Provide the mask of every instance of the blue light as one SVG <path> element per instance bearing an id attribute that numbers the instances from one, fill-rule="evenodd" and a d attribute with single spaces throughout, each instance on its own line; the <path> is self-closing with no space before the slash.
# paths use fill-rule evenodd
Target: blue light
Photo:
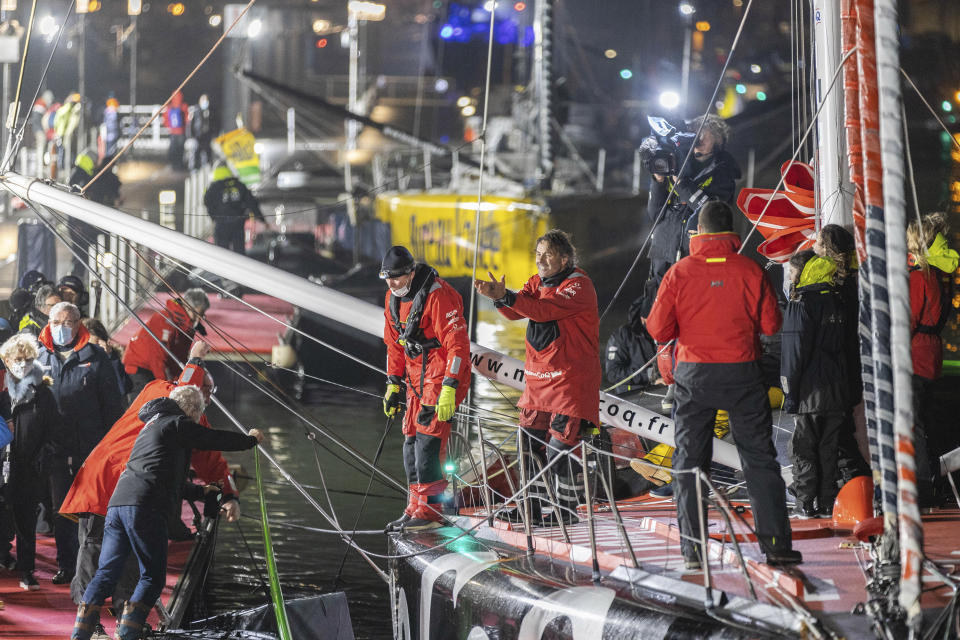
<path id="1" fill-rule="evenodd" d="M 622 79 L 627 80 L 631 78 L 632 78 L 633 74 L 631 70 L 626 68 L 620 70 L 619 74 Z"/>
<path id="2" fill-rule="evenodd" d="M 742 83 L 738 83 L 735 87 L 736 92 L 739 94 L 745 94 L 747 90 L 746 86 Z"/>
<path id="3" fill-rule="evenodd" d="M 756 94 L 756 97 L 758 101 L 764 101 L 768 98 L 767 97 L 766 93 L 762 91 L 758 91 Z"/>
<path id="4" fill-rule="evenodd" d="M 447 40 L 451 38 L 453 34 L 453 28 L 450 24 L 445 24 L 441 29 L 439 34 L 442 39 Z"/>

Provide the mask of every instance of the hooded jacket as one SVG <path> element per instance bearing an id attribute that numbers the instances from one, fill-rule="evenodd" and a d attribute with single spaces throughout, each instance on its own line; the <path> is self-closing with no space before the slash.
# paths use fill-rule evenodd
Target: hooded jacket
<path id="1" fill-rule="evenodd" d="M 123 412 L 121 396 L 115 372 L 107 354 L 99 347 L 89 343 L 89 331 L 81 324 L 78 329 L 73 348 L 65 359 L 61 360 L 53 343 L 49 325 L 44 327 L 38 339 L 41 346 L 36 360 L 53 380 L 52 390 L 65 426 L 64 442 L 58 446 L 58 454 L 73 458 L 73 468 L 77 468 Z"/>
<path id="2" fill-rule="evenodd" d="M 958 266 L 958 254 L 948 246 L 943 234 L 937 234 L 926 255 L 929 267 L 925 270 L 919 267 L 914 256 L 908 254 L 910 300 L 911 304 L 911 347 L 914 375 L 930 380 L 938 379 L 942 373 L 942 342 L 940 336 L 948 316 L 952 294 L 952 277 Z"/>
<path id="3" fill-rule="evenodd" d="M 6 377 L 7 389 L 11 404 L 11 417 L 9 424 L 13 434 L 11 449 L 12 466 L 15 472 L 22 470 L 41 474 L 47 460 L 58 446 L 62 448 L 66 444 L 60 441 L 66 438 L 69 443 L 62 418 L 57 407 L 56 400 L 50 388 L 52 381 L 48 378 L 44 378 L 40 366 L 35 363 L 32 369 L 20 380 L 15 380 L 8 372 Z"/>
<path id="4" fill-rule="evenodd" d="M 455 388 L 458 404 L 466 395 L 470 380 L 470 345 L 461 296 L 447 283 L 437 276 L 431 267 L 422 264 L 417 266 L 409 293 L 398 300 L 396 320 L 405 333 L 417 334 L 416 341 L 429 347 L 419 354 L 412 353 L 413 349 L 406 347 L 391 312 L 392 293 L 388 290 L 385 297 L 385 317 L 384 339 L 387 349 L 387 373 L 390 380 L 397 383 L 408 382 L 408 392 L 421 396 L 421 405 L 434 406 L 443 384 Z M 419 332 L 413 331 L 407 332 L 408 321 L 418 293 L 425 287 L 432 274 L 432 281 L 424 298 L 419 323 Z M 411 425 L 416 416 L 408 411 L 404 419 Z"/>
<path id="5" fill-rule="evenodd" d="M 674 263 L 679 255 L 687 255 L 689 251 L 689 230 L 697 230 L 696 215 L 702 205 L 709 200 L 717 200 L 732 203 L 735 191 L 735 182 L 742 174 L 733 156 L 724 150 L 719 150 L 705 163 L 698 162 L 691 156 L 683 175 L 674 180 L 672 186 L 668 180 L 661 183 L 652 178 L 647 208 L 647 215 L 651 222 L 655 222 L 665 202 L 669 201 L 659 222 L 654 229 L 650 241 L 649 258 Z"/>
<path id="6" fill-rule="evenodd" d="M 780 328 L 782 316 L 777 304 L 776 294 L 765 273 L 753 260 L 738 254 L 741 238 L 734 232 L 697 234 L 690 241 L 691 255 L 682 259 L 670 268 L 660 286 L 656 300 L 647 319 L 646 329 L 657 342 L 663 344 L 676 338 L 675 357 L 677 362 L 704 363 L 738 363 L 758 360 L 761 354 L 758 334 L 773 335 Z"/>
<path id="7" fill-rule="evenodd" d="M 178 300 L 170 298 L 166 302 L 164 310 L 153 314 L 146 324 L 150 332 L 141 327 L 127 345 L 122 361 L 127 374 L 133 374 L 140 368 L 150 370 L 156 380 L 170 380 L 178 369 L 177 365 L 150 333 L 160 339 L 177 357 L 182 363 L 187 361 L 195 330 L 186 310 Z"/>
<path id="8" fill-rule="evenodd" d="M 849 408 L 851 391 L 848 384 L 845 315 L 842 297 L 832 282 L 836 267 L 830 258 L 815 257 L 806 262 L 795 289 L 795 299 L 788 302 L 784 316 L 781 352 L 781 387 L 785 395 L 783 410 L 789 413 L 843 413 Z"/>
<path id="9" fill-rule="evenodd" d="M 639 300 L 632 304 L 628 314 L 628 323 L 621 326 L 613 332 L 607 340 L 604 363 L 606 379 L 609 384 L 614 384 L 623 380 L 645 365 L 657 352 L 656 344 L 647 332 L 641 317 L 643 301 Z M 656 364 L 652 363 L 649 367 L 614 389 L 614 393 L 621 394 L 643 389 L 655 381 L 659 374 Z"/>
<path id="10" fill-rule="evenodd" d="M 525 386 L 518 404 L 521 408 L 578 418 L 599 425 L 599 395 L 601 380 L 599 360 L 599 322 L 596 292 L 591 280 L 583 270 L 573 267 L 545 279 L 534 274 L 517 293 L 509 291 L 497 305 L 499 312 L 510 320 L 528 319 L 524 372 Z"/>
<path id="11" fill-rule="evenodd" d="M 156 399 L 168 397 L 176 383 L 160 380 L 156 380 L 147 384 L 131 405 L 92 452 L 79 470 L 69 491 L 60 508 L 60 513 L 72 515 L 86 513 L 105 515 L 109 501 L 129 458 L 136 439 L 145 424 L 138 414 L 146 404 Z M 224 498 L 236 498 L 236 490 L 227 463 L 219 451 L 207 451 L 194 449 L 189 461 L 201 480 L 208 484 L 220 482 L 223 487 Z M 185 382 L 188 370 L 197 365 L 186 366 L 180 382 Z M 205 415 L 198 424 L 210 428 Z"/>
<path id="12" fill-rule="evenodd" d="M 107 506 L 137 506 L 167 513 L 179 504 L 186 480 L 192 449 L 209 450 L 238 451 L 252 448 L 258 444 L 256 438 L 239 432 L 209 429 L 193 421 L 185 415 L 176 402 L 168 397 L 159 397 L 146 402 L 137 414 L 144 425 L 137 436 L 125 467 Z"/>

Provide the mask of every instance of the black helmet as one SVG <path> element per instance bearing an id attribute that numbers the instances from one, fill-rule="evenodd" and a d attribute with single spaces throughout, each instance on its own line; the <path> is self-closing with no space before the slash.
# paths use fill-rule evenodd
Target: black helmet
<path id="1" fill-rule="evenodd" d="M 89 297 L 85 287 L 81 278 L 72 274 L 68 274 L 61 278 L 57 285 L 58 291 L 64 288 L 70 289 L 76 293 L 76 305 L 83 306 L 89 302 Z"/>
<path id="2" fill-rule="evenodd" d="M 36 270 L 30 270 L 21 277 L 20 284 L 20 288 L 28 290 L 31 294 L 35 294 L 39 287 L 45 284 L 52 284 L 52 282 L 48 280 L 44 274 Z"/>
<path id="3" fill-rule="evenodd" d="M 384 279 L 398 277 L 412 272 L 416 266 L 416 262 L 409 250 L 402 246 L 392 246 L 386 253 L 383 258 L 379 278 Z"/>

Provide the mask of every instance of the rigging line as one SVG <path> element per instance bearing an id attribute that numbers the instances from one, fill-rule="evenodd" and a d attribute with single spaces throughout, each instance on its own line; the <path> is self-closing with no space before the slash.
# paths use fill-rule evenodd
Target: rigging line
<path id="1" fill-rule="evenodd" d="M 264 449 L 258 445 L 257 449 L 277 470 L 328 522 L 337 527 L 335 519 L 326 513 L 316 500 Z M 176 363 L 182 367 L 183 365 L 166 345 L 159 340 L 126 302 L 122 300 L 99 273 L 93 272 L 104 288 L 120 302 Z M 38 206 L 28 200 L 24 200 L 25 204 L 32 209 L 45 226 L 66 245 L 75 256 L 79 257 L 79 253 L 75 249 L 65 242 L 61 234 L 57 231 L 52 223 L 39 214 Z M 236 427 L 244 434 L 248 431 L 232 412 L 215 396 L 211 396 L 211 400 Z M 358 551 L 381 578 L 387 581 L 387 576 L 368 555 L 366 551 L 356 547 Z M 53 217 L 57 218 L 48 208 L 41 207 Z M 342 533 L 343 539 L 349 544 L 354 544 Z M 341 443 L 344 448 L 350 450 L 345 444 Z"/>
<path id="2" fill-rule="evenodd" d="M 21 60 L 14 100 L 14 112 L 12 122 L 16 123 L 19 117 L 20 105 L 20 98 L 25 67 L 32 32 L 35 21 L 35 17 L 37 4 L 37 0 L 32 0 L 31 8 L 23 54 Z M 14 146 L 14 129 L 12 126 L 8 138 L 6 154 L 1 171 L 6 172 L 8 161 L 12 156 L 10 155 Z M 65 26 L 66 20 L 63 21 Z M 62 32 L 63 26 L 60 27 Z"/>
<path id="3" fill-rule="evenodd" d="M 497 0 L 494 0 L 493 5 L 490 10 L 489 34 L 488 41 L 485 78 L 483 113 L 480 138 L 481 144 L 479 167 L 477 203 L 474 225 L 474 237 L 472 273 L 470 288 L 470 299 L 468 311 L 468 337 L 472 338 L 474 327 L 474 315 L 476 303 L 476 294 L 475 285 L 477 278 L 477 266 L 479 258 L 480 222 L 483 199 L 483 195 L 487 138 L 487 126 L 488 122 L 490 89 L 492 69 L 492 59 L 495 19 Z M 470 403 L 469 396 L 466 403 Z"/>
<path id="4" fill-rule="evenodd" d="M 729 52 L 725 60 L 711 97 L 707 102 L 708 106 L 702 117 L 694 139 L 698 139 L 706 121 L 706 117 L 712 109 L 721 86 L 726 76 L 726 72 L 736 51 L 754 0 L 749 0 L 743 14 Z M 600 316 L 601 323 L 623 290 L 632 274 L 651 239 L 654 230 L 663 217 L 670 199 L 669 194 L 663 205 L 634 260 L 612 298 Z M 691 145 L 677 173 L 678 177 L 682 175 L 693 154 L 693 145 Z"/>
<path id="5" fill-rule="evenodd" d="M 621 380 L 611 385 L 607 388 L 601 390 L 604 392 L 610 392 L 617 387 L 632 379 L 652 365 L 665 350 L 673 344 L 675 340 L 670 340 L 669 342 L 659 346 L 657 353 L 646 362 L 638 369 Z"/>
<path id="6" fill-rule="evenodd" d="M 85 194 L 86 190 L 99 179 L 101 175 L 111 168 L 163 111 L 169 104 L 175 95 L 188 83 L 219 47 L 224 40 L 242 19 L 257 0 L 250 0 L 245 6 L 208 52 L 151 117 L 131 138 L 123 148 L 118 152 L 111 159 L 81 190 L 81 194 Z"/>
<path id="7" fill-rule="evenodd" d="M 906 157 L 913 203 L 916 216 L 917 228 L 924 246 L 928 247 L 930 243 L 926 237 L 924 232 L 919 205 L 914 168 L 910 146 L 905 105 L 901 100 L 901 119 L 903 127 L 904 148 Z"/>
<path id="8" fill-rule="evenodd" d="M 810 134 L 816 124 L 820 113 L 827 103 L 826 99 L 834 88 L 842 70 L 844 65 L 851 55 L 857 51 L 857 47 L 854 46 L 842 57 L 834 73 L 831 81 L 824 95 L 820 105 L 814 113 L 811 121 L 800 142 L 790 159 L 787 170 L 783 171 L 781 177 L 773 191 L 774 194 L 778 193 L 784 182 L 786 174 L 795 162 L 797 157 Z M 773 201 L 772 197 L 766 203 L 759 216 L 742 242 L 738 253 L 742 253 L 747 246 L 747 242 L 759 225 Z"/>
<path id="9" fill-rule="evenodd" d="M 960 151 L 960 142 L 955 135 L 953 135 L 949 129 L 919 89 L 912 79 L 902 67 L 899 68 L 902 74 L 916 93 L 917 95 L 933 116 L 944 132 L 948 134 L 954 146 Z"/>

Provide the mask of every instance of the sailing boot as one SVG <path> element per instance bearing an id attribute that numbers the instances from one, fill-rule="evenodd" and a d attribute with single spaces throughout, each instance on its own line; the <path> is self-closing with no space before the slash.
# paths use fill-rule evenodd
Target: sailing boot
<path id="1" fill-rule="evenodd" d="M 103 606 L 83 603 L 78 606 L 74 627 L 71 636 L 71 640 L 91 640 L 92 637 L 100 622 L 100 611 Z"/>
<path id="2" fill-rule="evenodd" d="M 397 532 L 401 530 L 403 526 L 412 519 L 412 515 L 416 508 L 417 493 L 414 489 L 415 485 L 408 485 L 408 502 L 406 508 L 399 518 L 387 523 L 384 529 L 385 533 Z"/>
<path id="3" fill-rule="evenodd" d="M 444 519 L 442 513 L 442 505 L 438 502 L 430 502 L 431 498 L 438 498 L 447 484 L 445 479 L 433 482 L 415 485 L 417 496 L 417 506 L 412 519 L 403 525 L 402 532 L 416 532 L 440 527 L 444 525 Z"/>
<path id="4" fill-rule="evenodd" d="M 142 602 L 136 602 L 128 601 L 124 607 L 122 616 L 119 621 L 116 628 L 115 635 L 115 640 L 140 640 L 144 628 L 144 624 L 150 611 L 150 607 Z"/>

